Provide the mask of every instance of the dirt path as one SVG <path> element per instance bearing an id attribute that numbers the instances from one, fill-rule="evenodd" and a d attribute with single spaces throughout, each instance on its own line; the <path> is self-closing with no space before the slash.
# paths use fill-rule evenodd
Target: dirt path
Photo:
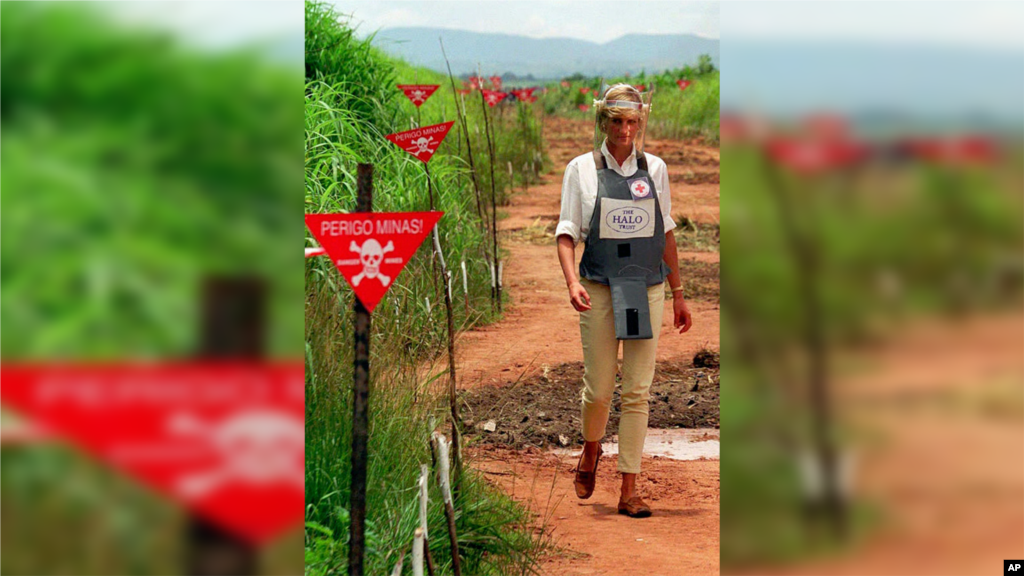
<path id="1" fill-rule="evenodd" d="M 579 502 L 572 489 L 574 458 L 534 449 L 519 451 L 491 446 L 472 448 L 471 463 L 536 514 L 538 525 L 560 550 L 542 559 L 541 574 L 562 576 L 611 574 L 680 575 L 717 574 L 719 570 L 719 468 L 717 460 L 679 461 L 657 457 L 644 459 L 640 491 L 656 511 L 652 518 L 637 520 L 616 514 L 617 480 L 615 456 L 602 458 L 597 490 L 591 499 Z M 557 258 L 553 234 L 560 208 L 562 170 L 569 160 L 590 148 L 592 124 L 547 118 L 545 129 L 549 155 L 557 168 L 525 193 L 516 194 L 499 225 L 503 246 L 511 252 L 505 263 L 504 285 L 513 302 L 501 322 L 460 334 L 456 354 L 460 389 L 501 385 L 542 376 L 551 368 L 582 359 L 577 313 L 571 308 Z M 647 143 L 647 151 L 665 159 L 669 166 L 673 217 L 685 216 L 697 224 L 718 224 L 718 149 L 687 143 L 654 140 Z M 682 336 L 671 328 L 671 302 L 667 302 L 659 344 L 658 361 L 689 362 L 701 348 L 719 349 L 719 313 L 717 297 L 688 299 L 694 323 L 690 332 Z M 684 275 L 704 276 L 717 296 L 718 252 L 683 249 L 679 251 Z"/>
<path id="2" fill-rule="evenodd" d="M 581 359 L 578 314 L 569 304 L 564 279 L 557 261 L 553 232 L 560 210 L 562 170 L 572 158 L 586 151 L 591 144 L 592 128 L 588 123 L 548 118 L 546 129 L 550 157 L 557 169 L 543 177 L 542 183 L 514 196 L 511 205 L 501 209 L 509 215 L 499 222 L 503 246 L 511 253 L 504 266 L 504 287 L 512 294 L 513 304 L 501 322 L 462 333 L 457 344 L 456 357 L 461 389 L 482 384 L 502 384 L 542 371 L 544 367 Z M 647 151 L 666 160 L 669 169 L 673 217 L 684 215 L 696 222 L 718 224 L 718 149 L 673 141 L 652 140 L 647 142 Z M 688 303 L 694 324 L 688 334 L 680 335 L 671 328 L 671 301 L 667 302 L 659 340 L 658 360 L 672 360 L 691 356 L 705 346 L 717 350 L 719 339 L 719 307 L 717 302 L 691 299 Z M 680 266 L 685 269 L 691 261 L 718 264 L 718 252 L 697 252 L 680 250 Z M 690 185 L 685 180 L 709 180 L 715 182 Z M 582 246 L 577 246 L 577 263 L 582 254 Z"/>
<path id="3" fill-rule="evenodd" d="M 735 574 L 852 575 L 977 575 L 998 573 L 1004 559 L 1024 558 L 1024 467 L 1020 466 L 1024 448 L 1024 374 L 1024 330 L 1019 312 L 1000 316 L 978 317 L 955 321 L 927 321 L 906 330 L 882 349 L 868 351 L 843 361 L 861 368 L 836 382 L 847 423 L 860 432 L 854 486 L 857 496 L 880 507 L 883 518 L 863 543 L 833 557 L 803 562 L 792 566 L 764 567 L 729 572 Z"/>

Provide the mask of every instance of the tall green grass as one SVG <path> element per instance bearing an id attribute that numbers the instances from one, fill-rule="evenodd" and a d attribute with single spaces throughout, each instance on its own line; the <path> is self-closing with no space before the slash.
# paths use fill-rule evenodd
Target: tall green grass
<path id="1" fill-rule="evenodd" d="M 374 211 L 418 211 L 430 208 L 426 170 L 421 162 L 385 139 L 385 134 L 456 119 L 455 98 L 447 78 L 391 60 L 354 35 L 329 5 L 307 3 L 307 21 L 305 206 L 307 213 L 348 212 L 355 207 L 356 163 L 374 164 Z M 367 498 L 367 573 L 388 573 L 403 551 L 408 555 L 418 518 L 416 483 L 420 465 L 431 463 L 428 441 L 433 428 L 446 423 L 446 371 L 426 368 L 447 348 L 447 333 L 438 263 L 432 260 L 429 240 L 417 252 L 372 313 L 370 426 Z M 353 294 L 330 261 L 316 257 L 306 262 L 306 553 L 307 574 L 336 574 L 347 561 L 350 468 Z M 444 257 L 453 275 L 453 303 L 457 329 L 495 320 L 491 307 L 488 238 L 470 178 L 461 124 L 457 124 L 429 163 L 434 209 L 446 212 L 437 225 Z M 506 575 L 530 570 L 535 542 L 526 528 L 529 517 L 519 506 L 467 469 L 456 505 L 462 573 Z M 451 573 L 451 557 L 439 491 L 431 478 L 430 547 L 441 574 Z M 467 100 L 467 112 L 481 192 L 490 199 L 490 176 L 479 103 Z M 495 119 L 496 152 L 510 159 L 517 153 L 536 155 L 533 145 L 513 147 L 507 142 L 519 142 L 511 131 L 519 125 Z M 415 82 L 443 85 L 418 112 L 394 85 Z M 508 187 L 507 169 L 495 169 L 495 190 L 503 195 Z M 460 265 L 465 260 L 469 273 L 469 295 L 463 294 Z M 524 131 L 534 127 L 527 118 Z"/>

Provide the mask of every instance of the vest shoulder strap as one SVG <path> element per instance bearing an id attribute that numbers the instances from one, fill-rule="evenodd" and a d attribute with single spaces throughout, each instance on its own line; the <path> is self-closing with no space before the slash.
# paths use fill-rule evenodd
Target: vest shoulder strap
<path id="1" fill-rule="evenodd" d="M 596 169 L 601 170 L 608 168 L 602 153 L 598 150 L 593 151 L 593 156 L 595 161 Z"/>
<path id="2" fill-rule="evenodd" d="M 637 159 L 638 168 L 649 172 L 648 165 L 645 154 L 641 153 Z"/>

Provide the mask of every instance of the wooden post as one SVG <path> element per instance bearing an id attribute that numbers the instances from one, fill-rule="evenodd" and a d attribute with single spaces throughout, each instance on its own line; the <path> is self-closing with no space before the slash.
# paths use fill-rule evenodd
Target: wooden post
<path id="1" fill-rule="evenodd" d="M 461 576 L 461 571 L 455 522 L 455 514 L 453 500 L 449 478 L 449 464 L 448 443 L 444 436 L 435 432 L 434 437 L 437 443 L 438 461 L 437 471 L 444 501 L 453 561 L 453 571 L 455 576 Z"/>
<path id="2" fill-rule="evenodd" d="M 487 219 L 485 211 L 482 206 L 480 189 L 475 168 L 469 131 L 466 119 L 464 103 L 462 107 L 459 106 L 460 96 L 456 87 L 450 65 L 444 49 L 443 42 L 439 36 L 439 41 L 443 56 L 445 58 L 450 80 L 452 86 L 456 109 L 461 122 L 466 141 L 468 162 L 470 169 L 471 179 L 475 192 L 478 216 L 486 228 Z"/>
<path id="3" fill-rule="evenodd" d="M 262 359 L 264 351 L 266 286 L 262 279 L 251 277 L 211 277 L 204 280 L 202 288 L 202 331 L 198 356 L 203 359 L 216 360 L 235 359 L 255 361 Z M 190 515 L 186 527 L 186 571 L 191 576 L 251 576 L 257 573 L 258 550 L 197 515 Z"/>
<path id="4" fill-rule="evenodd" d="M 355 325 L 355 339 L 351 472 L 350 517 L 349 576 L 362 576 L 364 572 L 367 448 L 369 417 L 368 407 L 369 393 L 369 364 L 371 315 L 356 295 L 354 299 Z M 372 192 L 373 166 L 369 164 L 357 164 L 357 201 L 356 212 L 372 212 Z"/>
<path id="5" fill-rule="evenodd" d="M 434 566 L 429 544 L 430 540 L 429 536 L 427 516 L 429 468 L 426 464 L 421 464 L 421 473 L 418 484 L 419 490 L 419 506 L 420 528 L 423 532 L 424 544 L 424 555 L 426 562 L 428 576 L 434 576 Z"/>
<path id="6" fill-rule="evenodd" d="M 497 231 L 495 178 L 494 169 L 495 155 L 489 125 L 487 103 L 481 90 L 481 100 L 485 126 L 485 133 L 487 140 L 490 159 L 489 165 L 490 169 L 491 193 L 492 213 L 491 224 L 493 244 L 492 253 L 493 265 L 496 272 L 498 257 Z M 502 310 L 501 297 L 501 291 L 500 287 L 496 286 L 495 293 L 495 299 L 499 314 Z"/>

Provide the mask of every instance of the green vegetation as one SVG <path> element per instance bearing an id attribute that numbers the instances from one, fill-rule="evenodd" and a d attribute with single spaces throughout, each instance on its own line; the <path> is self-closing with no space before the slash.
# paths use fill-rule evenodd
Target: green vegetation
<path id="1" fill-rule="evenodd" d="M 456 119 L 455 96 L 446 77 L 391 60 L 354 35 L 328 4 L 306 3 L 306 213 L 347 212 L 355 208 L 356 163 L 374 164 L 374 211 L 418 211 L 433 208 L 446 212 L 438 225 L 441 248 L 453 276 L 453 304 L 457 329 L 495 320 L 490 300 L 489 243 L 490 175 L 479 92 L 466 96 L 466 109 L 480 194 L 480 211 L 470 172 L 462 124 L 457 122 L 429 164 L 430 186 L 422 163 L 384 138 L 386 134 Z M 429 239 L 411 260 L 373 313 L 371 356 L 371 400 L 367 508 L 367 573 L 388 573 L 401 555 L 410 555 L 414 527 L 418 526 L 417 483 L 420 465 L 432 462 L 427 441 L 433 428 L 445 425 L 447 412 L 442 392 L 447 385 L 447 371 L 426 375 L 425 361 L 436 359 L 448 346 L 439 265 L 431 257 Z M 352 293 L 329 260 L 315 257 L 306 261 L 306 557 L 308 575 L 341 573 L 347 562 L 348 517 L 351 443 Z M 463 574 L 512 574 L 529 570 L 536 544 L 526 527 L 529 519 L 525 511 L 466 468 L 455 508 Z M 489 109 L 496 153 L 495 188 L 498 203 L 506 203 L 510 186 L 507 162 L 516 168 L 541 156 L 539 120 L 521 110 Z M 435 476 L 431 476 L 429 521 L 430 547 L 440 574 L 451 574 L 451 554 Z M 395 84 L 441 84 L 441 88 L 417 111 Z M 468 270 L 469 295 L 463 294 L 460 265 L 464 260 Z"/>
<path id="2" fill-rule="evenodd" d="M 655 74 L 648 74 L 644 71 L 629 77 L 603 78 L 604 83 L 609 85 L 621 82 L 637 85 L 644 85 L 648 91 L 654 90 L 652 112 L 648 124 L 648 136 L 654 138 L 684 139 L 689 138 L 699 138 L 706 143 L 716 146 L 719 142 L 719 71 L 714 68 L 708 55 L 703 55 L 696 66 L 685 66 Z M 592 115 L 591 105 L 602 82 L 602 78 L 588 78 L 578 74 L 548 86 L 548 92 L 542 99 L 545 113 L 579 118 L 586 114 Z M 680 90 L 677 81 L 682 79 L 692 81 L 685 90 Z M 587 105 L 587 112 L 580 112 L 579 105 Z M 591 88 L 589 93 L 581 93 L 582 88 Z"/>
<path id="3" fill-rule="evenodd" d="M 246 53 L 209 54 L 183 47 L 165 34 L 116 26 L 93 5 L 6 3 L 2 4 L 0 120 L 4 134 L 0 186 L 3 190 L 2 261 L 0 265 L 4 362 L 115 361 L 189 358 L 199 348 L 201 279 L 209 275 L 255 274 L 268 280 L 270 300 L 267 349 L 276 357 L 299 357 L 302 281 L 297 252 L 302 224 L 294 217 L 299 206 L 294 184 L 302 173 L 299 143 L 301 76 Z M 2 546 L 3 574 L 181 574 L 183 509 L 68 445 L 3 446 L 1 499 L 6 530 Z"/>

